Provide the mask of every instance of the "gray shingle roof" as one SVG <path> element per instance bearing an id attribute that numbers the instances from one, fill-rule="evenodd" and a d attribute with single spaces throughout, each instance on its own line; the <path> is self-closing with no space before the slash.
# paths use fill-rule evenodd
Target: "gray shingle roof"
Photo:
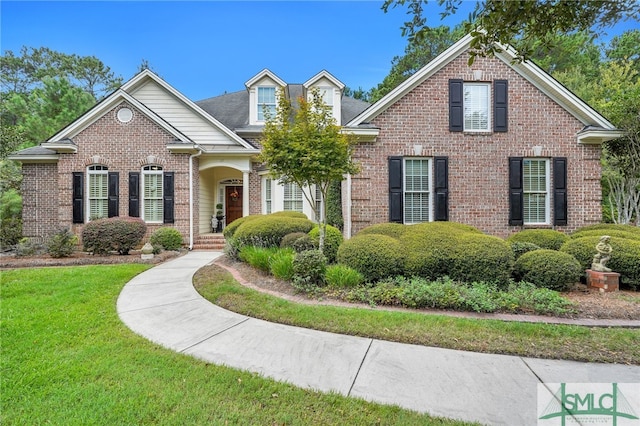
<path id="1" fill-rule="evenodd" d="M 219 121 L 228 128 L 232 130 L 242 128 L 247 128 L 249 124 L 249 93 L 246 90 L 230 93 L 194 102 L 201 108 Z M 370 106 L 367 102 L 344 96 L 342 99 L 342 125 L 348 122 Z M 299 84 L 289 84 L 287 87 L 288 96 L 294 100 L 303 94 L 303 85 Z"/>

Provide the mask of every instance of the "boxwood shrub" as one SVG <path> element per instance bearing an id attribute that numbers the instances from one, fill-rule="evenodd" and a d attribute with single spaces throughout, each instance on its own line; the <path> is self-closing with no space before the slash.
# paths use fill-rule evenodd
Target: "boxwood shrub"
<path id="1" fill-rule="evenodd" d="M 563 233 L 555 230 L 547 229 L 527 229 L 511 235 L 507 239 L 508 243 L 521 242 L 533 243 L 544 249 L 559 250 L 562 245 L 570 238 Z"/>
<path id="2" fill-rule="evenodd" d="M 541 248 L 537 245 L 533 243 L 515 241 L 510 243 L 511 248 L 514 254 L 515 259 L 517 259 L 523 254 L 527 252 L 537 250 Z"/>
<path id="3" fill-rule="evenodd" d="M 481 234 L 468 233 L 452 236 L 455 246 L 448 257 L 450 258 L 446 274 L 456 281 L 471 282 L 479 281 L 492 282 L 505 286 L 509 283 L 514 263 L 514 256 L 510 246 L 502 238 Z"/>
<path id="4" fill-rule="evenodd" d="M 327 224 L 323 251 L 328 263 L 335 263 L 339 246 L 341 245 L 344 239 L 341 231 L 337 228 Z M 313 242 L 315 247 L 319 247 L 319 239 L 320 237 L 319 226 L 315 226 L 308 234 Z"/>
<path id="5" fill-rule="evenodd" d="M 110 218 L 94 220 L 86 224 L 82 232 L 82 242 L 85 250 L 94 254 L 107 254 L 114 251 L 122 255 L 126 255 L 131 250 L 140 244 L 146 232 L 146 225 L 141 218 L 125 217 L 114 217 Z"/>
<path id="6" fill-rule="evenodd" d="M 237 219 L 230 223 L 226 225 L 223 231 L 223 235 L 225 239 L 229 239 L 233 237 L 236 231 L 242 224 L 255 219 L 262 217 L 264 215 L 248 215 L 250 216 L 245 216 Z"/>
<path id="7" fill-rule="evenodd" d="M 326 265 L 326 258 L 320 250 L 310 250 L 295 254 L 293 261 L 293 284 L 297 289 L 308 292 L 313 290 L 316 287 L 324 285 L 325 281 Z"/>
<path id="8" fill-rule="evenodd" d="M 314 249 L 314 244 L 309 235 L 303 232 L 294 232 L 284 236 L 280 244 L 280 248 L 292 248 L 294 251 L 299 252 Z"/>
<path id="9" fill-rule="evenodd" d="M 559 291 L 566 291 L 575 283 L 579 281 L 582 272 L 582 268 L 579 262 L 569 253 L 548 249 L 539 249 L 524 254 L 515 262 L 514 275 L 516 279 L 532 283 L 538 287 L 546 288 Z"/>
<path id="10" fill-rule="evenodd" d="M 176 251 L 181 249 L 183 241 L 182 236 L 178 230 L 172 227 L 160 227 L 153 232 L 150 238 L 150 244 L 156 249 L 172 250 Z"/>
<path id="11" fill-rule="evenodd" d="M 603 224 L 588 225 L 590 226 L 583 227 L 575 231 L 571 236 L 576 237 L 583 233 L 587 232 L 598 231 L 607 231 L 605 232 L 599 232 L 600 235 L 612 235 L 614 231 L 618 231 L 627 232 L 635 235 L 640 237 L 640 227 L 638 226 L 618 224 L 602 223 Z"/>
<path id="12" fill-rule="evenodd" d="M 381 223 L 383 224 L 378 224 L 367 227 L 359 231 L 356 235 L 364 235 L 373 234 L 386 235 L 395 238 L 399 238 L 406 230 L 407 226 L 399 223 Z"/>
<path id="13" fill-rule="evenodd" d="M 337 259 L 339 263 L 346 265 L 360 272 L 369 281 L 375 281 L 388 277 L 403 274 L 404 268 L 404 252 L 403 247 L 399 240 L 386 235 L 374 234 L 365 234 L 363 235 L 357 235 L 350 239 L 343 242 L 337 253 Z"/>
<path id="14" fill-rule="evenodd" d="M 633 239 L 629 239 L 612 237 L 610 243 L 612 250 L 611 257 L 606 266 L 614 272 L 620 273 L 620 283 L 636 290 L 640 289 L 640 241 Z M 586 269 L 590 269 L 593 258 L 597 251 L 595 247 L 599 241 L 601 235 L 595 236 L 586 236 L 577 238 L 573 238 L 568 241 L 561 247 L 561 251 L 572 255 L 577 259 L 581 266 L 583 273 Z"/>
<path id="15" fill-rule="evenodd" d="M 313 223 L 309 219 L 276 214 L 272 214 L 259 217 L 243 222 L 236 230 L 233 234 L 233 238 L 240 248 L 245 245 L 259 245 L 265 247 L 279 247 L 282 240 L 286 235 L 295 232 L 299 232 L 308 233 L 313 227 Z"/>

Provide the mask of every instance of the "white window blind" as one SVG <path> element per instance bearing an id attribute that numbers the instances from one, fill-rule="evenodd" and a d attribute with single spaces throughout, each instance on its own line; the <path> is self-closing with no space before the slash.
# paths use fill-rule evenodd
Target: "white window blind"
<path id="1" fill-rule="evenodd" d="M 143 196 L 143 219 L 147 222 L 152 222 L 161 223 L 163 220 L 163 176 L 162 167 L 158 166 L 144 166 L 142 174 Z"/>
<path id="2" fill-rule="evenodd" d="M 93 220 L 101 218 L 106 218 L 108 215 L 108 168 L 105 166 L 95 165 L 88 168 L 88 198 L 89 220 Z"/>
<path id="3" fill-rule="evenodd" d="M 540 159 L 525 159 L 523 162 L 523 181 L 524 223 L 533 224 L 543 224 L 548 222 L 549 200 L 549 186 L 548 172 L 549 174 L 548 160 Z"/>
<path id="4" fill-rule="evenodd" d="M 286 211 L 296 211 L 303 212 L 303 196 L 302 191 L 299 186 L 293 183 L 284 184 L 284 200 L 283 209 Z"/>
<path id="5" fill-rule="evenodd" d="M 490 94 L 490 85 L 483 83 L 464 83 L 464 131 L 489 131 Z"/>
<path id="6" fill-rule="evenodd" d="M 266 178 L 265 180 L 264 178 L 265 192 L 265 214 L 269 214 L 272 213 L 272 179 Z"/>
<path id="7" fill-rule="evenodd" d="M 430 159 L 405 159 L 404 168 L 404 223 L 408 224 L 426 222 L 430 220 Z"/>

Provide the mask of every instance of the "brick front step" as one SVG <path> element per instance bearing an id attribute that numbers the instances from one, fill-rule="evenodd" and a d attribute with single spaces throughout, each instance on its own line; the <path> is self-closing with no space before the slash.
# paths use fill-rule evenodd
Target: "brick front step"
<path id="1" fill-rule="evenodd" d="M 220 251 L 224 249 L 226 243 L 223 234 L 200 234 L 197 238 L 192 249 L 197 250 L 203 250 Z"/>

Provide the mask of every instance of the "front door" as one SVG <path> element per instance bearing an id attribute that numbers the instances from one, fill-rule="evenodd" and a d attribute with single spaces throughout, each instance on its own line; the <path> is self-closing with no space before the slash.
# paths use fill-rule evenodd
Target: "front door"
<path id="1" fill-rule="evenodd" d="M 225 214 L 226 218 L 226 225 L 234 221 L 234 220 L 242 217 L 243 211 L 242 201 L 243 197 L 243 190 L 242 186 L 226 186 L 225 189 L 226 210 Z"/>

